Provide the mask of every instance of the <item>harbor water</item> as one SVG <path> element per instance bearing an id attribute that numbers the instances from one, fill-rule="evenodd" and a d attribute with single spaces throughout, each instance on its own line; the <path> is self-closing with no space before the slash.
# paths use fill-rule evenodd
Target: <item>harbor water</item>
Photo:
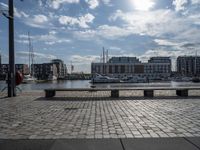
<path id="1" fill-rule="evenodd" d="M 40 83 L 34 83 L 22 84 L 18 86 L 22 91 L 42 90 L 49 88 L 90 88 L 92 84 L 91 85 L 90 80 L 61 80 L 59 81 L 52 81 Z M 108 88 L 131 87 L 200 87 L 200 83 L 186 82 L 176 82 L 170 81 L 168 82 L 160 82 L 142 83 L 111 83 L 95 84 L 96 87 L 103 88 Z M 4 81 L 0 81 L 0 91 L 4 90 L 7 86 L 7 85 Z"/>

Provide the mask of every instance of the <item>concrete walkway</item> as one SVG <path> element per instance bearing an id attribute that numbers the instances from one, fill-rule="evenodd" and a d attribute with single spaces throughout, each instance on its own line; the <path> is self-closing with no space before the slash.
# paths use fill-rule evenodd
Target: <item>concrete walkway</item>
<path id="1" fill-rule="evenodd" d="M 0 140 L 0 149 L 3 150 L 200 150 L 200 138 L 146 138 L 148 139 L 142 138 L 144 139 L 68 139 L 46 140 Z"/>

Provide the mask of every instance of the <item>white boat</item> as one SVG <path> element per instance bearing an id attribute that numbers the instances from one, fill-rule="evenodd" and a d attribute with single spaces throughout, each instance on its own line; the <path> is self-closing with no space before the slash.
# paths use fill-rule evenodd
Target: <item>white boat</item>
<path id="1" fill-rule="evenodd" d="M 30 75 L 24 75 L 24 77 L 22 83 L 32 83 L 36 81 L 36 78 L 35 78 Z"/>
<path id="2" fill-rule="evenodd" d="M 116 78 L 112 78 L 107 76 L 103 76 L 99 74 L 96 74 L 95 77 L 94 76 L 91 80 L 92 83 L 119 83 L 120 81 L 120 79 Z"/>

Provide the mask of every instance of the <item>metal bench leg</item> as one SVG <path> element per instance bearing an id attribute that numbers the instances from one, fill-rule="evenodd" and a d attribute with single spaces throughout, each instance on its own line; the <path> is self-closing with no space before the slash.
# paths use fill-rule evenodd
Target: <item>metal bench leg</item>
<path id="1" fill-rule="evenodd" d="M 111 90 L 111 97 L 114 98 L 118 98 L 119 96 L 119 90 Z"/>
<path id="2" fill-rule="evenodd" d="M 45 96 L 46 98 L 53 97 L 55 96 L 56 92 L 55 90 L 48 90 L 50 91 L 45 91 Z"/>
<path id="3" fill-rule="evenodd" d="M 177 96 L 186 97 L 188 96 L 188 90 L 176 90 L 176 94 Z"/>
<path id="4" fill-rule="evenodd" d="M 144 97 L 153 97 L 154 95 L 154 90 L 144 90 Z"/>

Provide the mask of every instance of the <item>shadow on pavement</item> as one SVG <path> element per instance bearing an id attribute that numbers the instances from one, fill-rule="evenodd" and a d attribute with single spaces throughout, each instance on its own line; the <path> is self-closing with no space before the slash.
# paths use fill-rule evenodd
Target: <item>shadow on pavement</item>
<path id="1" fill-rule="evenodd" d="M 97 101 L 106 100 L 121 100 L 119 101 L 124 100 L 173 100 L 177 99 L 181 100 L 190 99 L 194 99 L 199 100 L 200 98 L 200 96 L 190 96 L 186 97 L 170 96 L 163 96 L 147 97 L 136 96 L 132 97 L 121 97 L 117 98 L 107 97 L 66 97 L 62 96 L 64 97 L 52 97 L 50 98 L 40 97 L 34 100 L 39 101 L 88 101 L 93 100 Z"/>

